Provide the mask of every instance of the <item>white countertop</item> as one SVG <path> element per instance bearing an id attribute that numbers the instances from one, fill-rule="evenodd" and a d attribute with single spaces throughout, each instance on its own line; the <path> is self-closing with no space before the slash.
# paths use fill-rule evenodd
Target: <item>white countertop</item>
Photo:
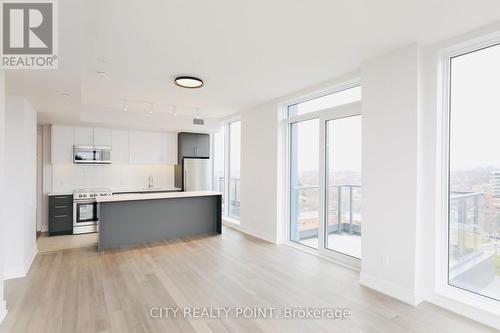
<path id="1" fill-rule="evenodd" d="M 180 188 L 141 188 L 139 189 L 128 189 L 112 190 L 113 193 L 118 193 L 118 194 L 122 193 L 137 192 L 157 192 L 178 191 L 182 191 L 182 189 Z"/>
<path id="2" fill-rule="evenodd" d="M 73 195 L 73 192 L 58 192 L 54 193 L 49 193 L 48 196 L 66 196 Z"/>
<path id="3" fill-rule="evenodd" d="M 182 189 L 180 188 L 135 188 L 133 189 L 127 189 L 111 190 L 111 192 L 120 194 L 121 196 L 121 193 L 138 192 L 159 192 L 166 191 L 164 192 L 171 191 L 182 191 Z M 73 195 L 73 191 L 69 191 L 67 192 L 61 192 L 49 193 L 48 196 L 60 196 Z"/>
<path id="4" fill-rule="evenodd" d="M 123 201 L 146 200 L 161 199 L 176 198 L 195 197 L 208 196 L 221 195 L 221 193 L 212 191 L 191 191 L 187 192 L 175 192 L 153 193 L 124 194 L 116 194 L 112 196 L 108 197 L 96 197 L 97 202 L 114 202 Z"/>

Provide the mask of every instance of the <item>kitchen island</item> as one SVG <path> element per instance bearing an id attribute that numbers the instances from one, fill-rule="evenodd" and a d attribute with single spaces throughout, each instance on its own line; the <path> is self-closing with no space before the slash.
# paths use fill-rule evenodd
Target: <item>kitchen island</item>
<path id="1" fill-rule="evenodd" d="M 220 192 L 202 191 L 188 192 L 145 193 L 135 194 L 120 194 L 109 197 L 96 198 L 99 205 L 99 243 L 98 247 L 100 251 L 115 248 L 174 238 L 203 234 L 221 234 L 221 202 L 222 198 Z"/>

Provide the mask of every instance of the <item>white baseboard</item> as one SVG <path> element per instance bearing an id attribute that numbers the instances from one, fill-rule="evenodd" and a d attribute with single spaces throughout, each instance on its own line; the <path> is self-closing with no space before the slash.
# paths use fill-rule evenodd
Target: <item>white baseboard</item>
<path id="1" fill-rule="evenodd" d="M 0 301 L 0 324 L 1 324 L 7 314 L 6 303 L 5 301 Z"/>
<path id="2" fill-rule="evenodd" d="M 421 302 L 421 297 L 418 297 L 415 292 L 409 289 L 400 286 L 391 282 L 386 281 L 375 277 L 371 275 L 363 274 L 363 271 L 361 271 L 359 283 L 364 286 L 370 288 L 390 296 L 408 304 L 415 306 Z"/>
<path id="3" fill-rule="evenodd" d="M 26 258 L 24 266 L 24 277 L 28 273 L 35 258 L 38 252 L 38 249 L 35 241 L 35 245 L 33 248 L 31 252 L 31 255 Z"/>
<path id="4" fill-rule="evenodd" d="M 4 276 L 4 280 L 8 280 L 12 279 L 21 278 L 25 276 L 26 275 L 25 272 L 24 267 L 23 267 L 19 265 L 14 267 L 10 266 L 5 267 Z"/>
<path id="5" fill-rule="evenodd" d="M 32 264 L 38 252 L 38 251 L 35 245 L 35 247 L 32 251 L 31 255 L 26 258 L 23 266 L 19 265 L 20 266 L 10 267 L 6 267 L 4 273 L 4 279 L 7 280 L 18 278 L 22 278 L 26 276 L 29 271 Z"/>
<path id="6" fill-rule="evenodd" d="M 468 304 L 454 299 L 451 295 L 435 293 L 433 293 L 425 300 L 430 303 L 476 321 L 494 328 L 500 331 L 500 318 L 498 315 L 498 305 L 495 309 L 490 309 L 486 306 L 478 304 Z"/>
<path id="7" fill-rule="evenodd" d="M 249 235 L 260 239 L 271 243 L 276 243 L 276 240 L 275 240 L 271 237 L 259 231 L 255 231 L 247 228 L 239 224 L 232 223 L 230 220 L 225 220 L 223 217 L 223 225 L 230 228 L 244 233 Z"/>

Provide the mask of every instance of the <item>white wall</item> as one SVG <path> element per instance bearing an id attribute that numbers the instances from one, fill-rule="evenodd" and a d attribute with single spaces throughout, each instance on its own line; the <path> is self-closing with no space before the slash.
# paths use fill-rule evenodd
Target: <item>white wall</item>
<path id="1" fill-rule="evenodd" d="M 278 144 L 277 128 L 278 124 L 277 107 L 276 103 L 269 103 L 241 114 L 241 176 L 240 181 L 241 191 L 240 195 L 241 205 L 239 228 L 243 231 L 274 243 L 277 238 L 277 186 L 278 178 L 277 174 Z"/>
<path id="2" fill-rule="evenodd" d="M 411 304 L 416 304 L 420 301 L 416 288 L 416 253 L 418 216 L 419 146 L 419 71 L 420 53 L 418 47 L 414 45 L 373 59 L 363 64 L 361 73 L 363 94 L 362 101 L 362 143 L 363 147 L 362 160 L 363 198 L 362 266 L 360 280 L 362 284 L 386 293 Z"/>
<path id="3" fill-rule="evenodd" d="M 143 189 L 148 187 L 148 177 L 153 175 L 155 187 L 174 188 L 174 165 L 93 165 L 89 166 L 69 164 L 54 164 L 52 167 L 52 193 L 72 193 L 74 189 L 89 188 L 109 188 L 115 190 L 124 190 Z"/>
<path id="4" fill-rule="evenodd" d="M 4 149 L 5 145 L 5 72 L 0 70 L 0 204 L 1 202 L 0 211 L 0 242 L 3 242 L 3 237 L 5 230 L 5 208 L 7 207 L 4 201 L 3 202 L 5 188 L 4 177 L 5 173 L 4 166 L 4 157 L 5 153 Z M 0 323 L 2 322 L 7 312 L 4 297 L 4 255 L 5 251 L 4 246 L 0 246 Z"/>
<path id="5" fill-rule="evenodd" d="M 51 152 L 51 125 L 43 125 L 42 128 L 42 204 L 41 208 L 42 212 L 42 222 L 41 231 L 44 232 L 48 231 L 48 218 L 49 214 L 48 209 L 48 194 L 52 192 L 52 175 Z"/>
<path id="6" fill-rule="evenodd" d="M 37 126 L 36 141 L 37 139 L 36 153 L 36 230 L 41 231 L 42 224 L 43 204 L 43 197 L 42 193 L 43 189 L 43 157 L 42 153 L 43 149 L 43 127 L 39 125 Z"/>
<path id="7" fill-rule="evenodd" d="M 10 254 L 4 259 L 4 272 L 7 279 L 25 276 L 37 252 L 36 243 L 36 113 L 27 101 L 19 97 L 7 96 L 6 103 L 5 153 L 8 157 L 5 161 L 5 187 L 9 189 L 8 194 L 4 196 L 5 210 L 4 220 L 3 245 L 5 252 Z"/>

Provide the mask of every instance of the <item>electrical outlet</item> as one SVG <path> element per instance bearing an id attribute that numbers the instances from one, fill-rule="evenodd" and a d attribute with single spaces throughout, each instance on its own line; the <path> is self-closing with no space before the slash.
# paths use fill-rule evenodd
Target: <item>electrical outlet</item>
<path id="1" fill-rule="evenodd" d="M 387 255 L 381 257 L 383 266 L 387 266 L 385 267 L 389 266 L 389 256 L 385 256 Z"/>

